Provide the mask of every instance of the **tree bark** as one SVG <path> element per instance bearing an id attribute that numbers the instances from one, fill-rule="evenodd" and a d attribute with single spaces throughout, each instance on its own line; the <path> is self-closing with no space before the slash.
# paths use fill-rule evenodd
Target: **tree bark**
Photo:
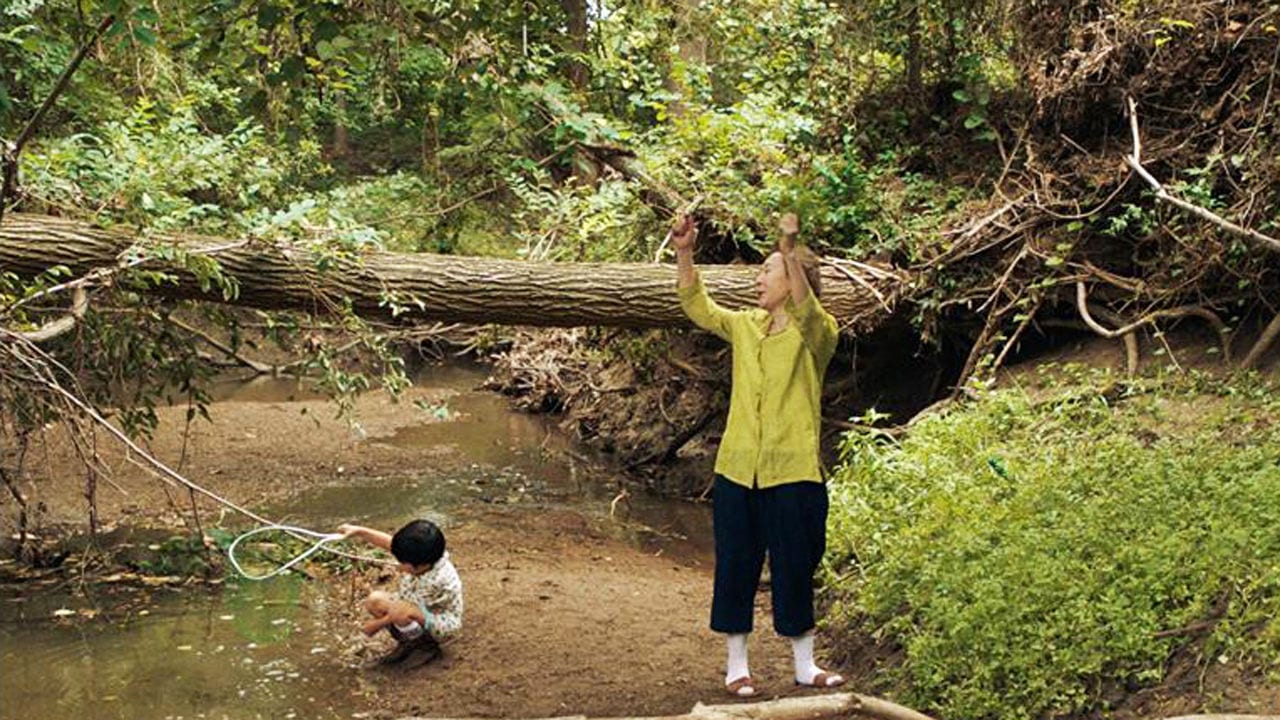
<path id="1" fill-rule="evenodd" d="M 566 327 L 594 325 L 639 328 L 687 325 L 675 289 L 675 268 L 669 265 L 617 263 L 543 263 L 470 257 L 372 252 L 337 262 L 323 272 L 307 248 L 281 243 L 251 242 L 217 253 L 223 272 L 239 281 L 239 296 L 226 300 L 218 290 L 202 290 L 195 278 L 177 271 L 178 282 L 155 287 L 152 291 L 172 299 L 208 300 L 267 310 L 293 310 L 322 315 L 346 302 L 362 318 L 408 324 L 442 321 Z M 73 277 L 120 265 L 124 256 L 153 244 L 177 245 L 193 250 L 228 244 L 225 239 L 185 235 L 156 235 L 144 241 L 122 232 L 105 230 L 80 221 L 27 214 L 9 214 L 0 225 L 0 270 L 29 278 L 60 264 L 70 268 Z M 893 302 L 906 287 L 906 275 L 896 270 L 858 266 L 859 282 L 851 282 L 847 269 L 824 268 L 823 305 L 846 330 L 859 331 L 875 328 L 889 316 Z M 699 268 L 713 297 L 725 307 L 749 307 L 755 303 L 754 279 L 758 269 L 750 266 L 703 266 Z M 889 302 L 883 303 L 866 288 L 875 287 Z M 162 269 L 157 260 L 141 265 L 142 269 Z"/>
<path id="2" fill-rule="evenodd" d="M 567 27 L 567 50 L 580 56 L 587 52 L 589 30 L 587 0 L 559 0 L 566 17 Z M 589 82 L 590 70 L 580 57 L 574 57 L 568 61 L 566 68 L 566 76 L 576 90 L 585 90 Z"/>

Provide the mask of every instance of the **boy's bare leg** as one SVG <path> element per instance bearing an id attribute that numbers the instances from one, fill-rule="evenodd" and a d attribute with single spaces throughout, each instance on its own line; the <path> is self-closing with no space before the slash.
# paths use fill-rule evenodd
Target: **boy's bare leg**
<path id="1" fill-rule="evenodd" d="M 389 633 L 396 641 L 395 647 L 377 661 L 378 665 L 395 665 L 401 663 L 413 653 L 415 647 L 412 641 L 406 641 L 393 624 L 388 623 L 385 626 Z M 375 620 L 385 618 L 390 612 L 394 599 L 390 594 L 383 591 L 373 591 L 364 602 L 364 607 Z"/>

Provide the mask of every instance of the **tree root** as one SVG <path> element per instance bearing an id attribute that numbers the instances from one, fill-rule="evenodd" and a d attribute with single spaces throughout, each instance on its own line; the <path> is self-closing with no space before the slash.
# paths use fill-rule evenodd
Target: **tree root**
<path id="1" fill-rule="evenodd" d="M 1081 318 L 1092 331 L 1105 338 L 1117 338 L 1129 335 L 1141 326 L 1154 323 L 1158 319 L 1192 316 L 1199 317 L 1211 323 L 1218 336 L 1226 362 L 1231 362 L 1230 333 L 1224 322 L 1213 312 L 1203 307 L 1190 305 L 1154 311 L 1114 330 L 1108 329 L 1099 324 L 1092 316 L 1085 286 L 1083 281 L 1076 281 L 1076 305 Z"/>
<path id="2" fill-rule="evenodd" d="M 1241 364 L 1246 369 L 1256 367 L 1260 361 L 1262 356 L 1271 346 L 1280 334 L 1280 313 L 1278 313 L 1265 328 L 1262 334 L 1249 351 Z"/>
<path id="3" fill-rule="evenodd" d="M 1155 190 L 1158 199 L 1199 217 L 1233 234 L 1259 244 L 1273 251 L 1280 251 L 1280 240 L 1234 223 L 1206 209 L 1169 194 L 1162 184 L 1151 175 L 1141 164 L 1141 142 L 1138 128 L 1137 107 L 1133 98 L 1128 98 L 1128 105 L 1133 144 L 1132 154 L 1124 157 L 1125 163 Z"/>

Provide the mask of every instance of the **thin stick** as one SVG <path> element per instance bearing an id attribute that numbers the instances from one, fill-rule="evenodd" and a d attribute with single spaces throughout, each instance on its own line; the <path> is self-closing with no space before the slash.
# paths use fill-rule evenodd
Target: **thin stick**
<path id="1" fill-rule="evenodd" d="M 277 368 L 273 366 L 264 364 L 242 355 L 231 347 L 212 337 L 206 333 L 170 315 L 165 318 L 167 322 L 182 330 L 198 337 L 213 347 L 219 350 L 240 363 L 260 374 L 270 373 Z"/>
<path id="2" fill-rule="evenodd" d="M 676 217 L 687 215 L 693 212 L 704 199 L 703 195 L 699 194 L 676 213 Z M 654 263 L 660 262 L 672 236 L 673 229 L 669 229 L 654 255 Z"/>
<path id="3" fill-rule="evenodd" d="M 849 259 L 835 258 L 824 258 L 824 262 L 835 265 L 848 265 L 867 274 L 880 279 L 891 279 L 901 281 L 905 279 L 905 273 L 900 271 L 895 272 L 868 264 Z"/>
<path id="4" fill-rule="evenodd" d="M 1041 304 L 1041 300 L 1037 300 L 1035 304 L 1027 313 L 1001 351 L 994 360 L 991 371 L 994 372 L 1003 366 L 1004 361 L 1022 334 L 1034 318 Z"/>
<path id="5" fill-rule="evenodd" d="M 833 267 L 852 281 L 860 285 L 870 291 L 886 312 L 892 314 L 892 309 L 883 294 L 876 288 L 868 282 L 840 265 L 823 259 L 820 263 Z"/>
<path id="6" fill-rule="evenodd" d="M 203 495 L 264 525 L 276 526 L 273 522 L 189 480 L 149 453 L 122 431 L 110 423 L 88 403 L 64 388 L 55 380 L 44 375 L 31 359 L 15 352 L 14 357 L 35 374 L 33 381 L 44 386 L 106 431 L 161 473 L 189 489 Z M 36 346 L 27 342 L 12 332 L 0 327 L 0 336 L 7 336 L 35 352 L 40 357 L 48 356 Z M 388 564 L 385 560 L 350 554 L 326 547 L 329 552 L 353 559 Z"/>

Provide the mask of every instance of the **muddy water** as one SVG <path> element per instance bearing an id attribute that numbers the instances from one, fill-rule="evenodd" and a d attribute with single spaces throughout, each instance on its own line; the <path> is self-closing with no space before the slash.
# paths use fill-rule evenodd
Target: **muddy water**
<path id="1" fill-rule="evenodd" d="M 89 589 L 89 599 L 66 588 L 20 597 L 0 597 L 0 718 L 361 718 L 366 694 L 372 691 L 339 655 L 351 629 L 323 627 L 325 603 L 354 603 L 356 598 L 286 576 L 263 582 L 233 581 L 214 591 L 201 586 L 145 589 L 123 585 Z M 441 460 L 408 479 L 351 476 L 318 487 L 284 505 L 259 509 L 266 515 L 310 527 L 327 528 L 350 518 L 355 507 L 366 524 L 390 528 L 415 516 L 433 517 L 445 526 L 468 507 L 486 505 L 572 507 L 595 517 L 608 517 L 612 508 L 627 520 L 609 525 L 644 551 L 705 559 L 710 532 L 706 507 L 634 496 L 613 504 L 618 487 L 599 463 L 585 457 L 547 419 L 511 412 L 502 397 L 473 389 L 484 379 L 481 369 L 451 366 L 427 370 L 417 384 L 455 391 L 443 405 L 425 409 L 433 421 L 407 427 L 380 442 L 417 447 L 448 447 Z M 261 379 L 247 383 L 223 383 L 216 390 L 216 403 L 284 403 L 315 398 L 315 394 L 290 379 Z"/>

